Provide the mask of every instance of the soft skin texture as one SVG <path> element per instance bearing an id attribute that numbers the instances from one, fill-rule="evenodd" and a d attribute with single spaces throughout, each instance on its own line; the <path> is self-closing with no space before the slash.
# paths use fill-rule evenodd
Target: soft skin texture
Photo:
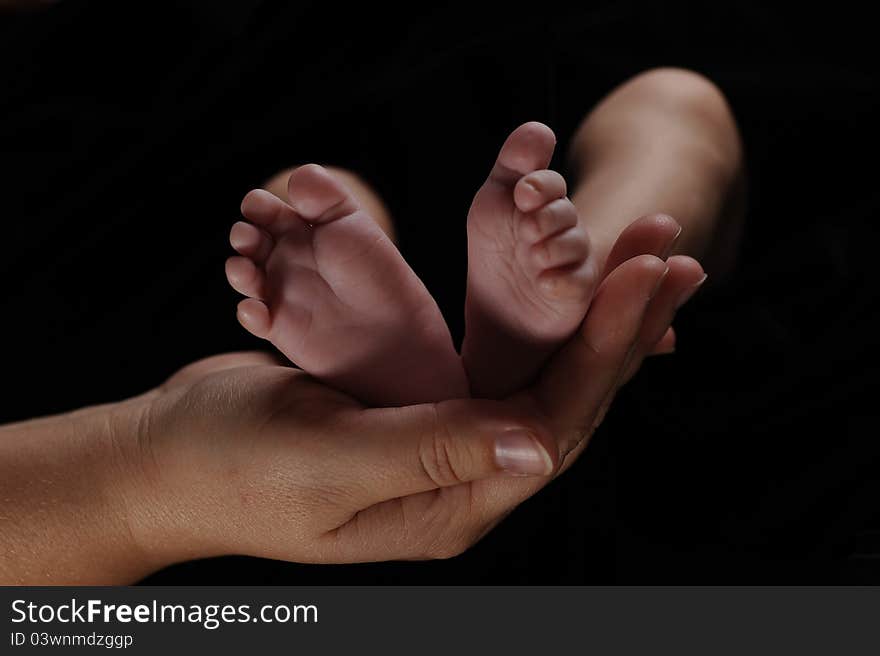
<path id="1" fill-rule="evenodd" d="M 497 399 L 523 387 L 537 372 L 549 356 L 571 335 L 583 319 L 598 280 L 597 262 L 590 255 L 589 239 L 574 206 L 566 196 L 566 184 L 561 174 L 547 169 L 557 140 L 550 127 L 533 121 L 517 128 L 506 140 L 486 181 L 477 193 L 468 214 L 468 274 L 465 313 L 466 331 L 461 353 L 473 395 Z"/>
<path id="2" fill-rule="evenodd" d="M 308 562 L 340 562 L 453 556 L 468 548 L 520 503 L 564 470 L 581 453 L 620 385 L 650 350 L 644 327 L 666 330 L 675 302 L 688 288 L 674 273 L 690 270 L 646 254 L 629 258 L 656 227 L 643 219 L 615 249 L 622 260 L 601 285 L 586 320 L 540 374 L 533 386 L 503 401 L 457 400 L 397 408 L 370 408 L 263 354 L 231 354 L 201 361 L 181 370 L 161 387 L 127 401 L 0 428 L 0 582 L 128 584 L 161 567 L 190 558 L 237 553 Z"/>
<path id="3" fill-rule="evenodd" d="M 363 210 L 376 221 L 393 242 L 397 243 L 395 227 L 389 210 L 384 202 L 368 183 L 354 172 L 335 166 L 325 165 L 326 170 L 338 178 L 343 185 L 349 190 Z M 268 191 L 286 203 L 288 190 L 288 182 L 291 175 L 298 167 L 294 166 L 281 171 L 274 175 L 263 184 L 262 188 Z"/>
<path id="4" fill-rule="evenodd" d="M 234 288 L 250 298 L 239 306 L 239 320 L 249 331 L 272 342 L 294 362 L 323 381 L 374 405 L 399 405 L 467 396 L 468 390 L 444 321 L 430 295 L 376 224 L 389 223 L 385 208 L 359 179 L 341 170 L 308 165 L 291 170 L 287 186 L 287 203 L 262 190 L 251 192 L 242 203 L 242 214 L 253 223 L 236 223 L 229 239 L 241 256 L 227 262 L 227 277 Z M 467 218 L 469 267 L 465 314 L 467 327 L 462 353 L 471 393 L 479 397 L 500 398 L 522 388 L 582 321 L 598 279 L 596 262 L 589 257 L 589 241 L 559 172 L 547 170 L 556 140 L 548 126 L 534 122 L 522 125 L 507 138 L 486 181 L 476 195 Z M 267 185 L 278 195 L 278 175 Z"/>
<path id="5" fill-rule="evenodd" d="M 242 203 L 242 214 L 250 223 L 240 222 L 234 225 L 229 240 L 241 256 L 231 258 L 226 265 L 227 279 L 236 290 L 250 298 L 239 304 L 238 317 L 243 326 L 255 335 L 269 340 L 296 365 L 332 386 L 369 404 L 396 406 L 467 396 L 467 382 L 446 324 L 435 301 L 384 232 L 337 175 L 313 163 L 297 168 L 289 175 L 287 204 L 264 189 L 250 192 Z"/>
<path id="6" fill-rule="evenodd" d="M 486 182 L 477 193 L 468 216 L 468 278 L 465 337 L 461 351 L 471 393 L 478 397 L 501 398 L 528 383 L 550 355 L 570 336 L 584 315 L 601 271 L 607 272 L 611 249 L 635 215 L 660 209 L 677 217 L 680 224 L 662 213 L 643 218 L 656 224 L 637 251 L 668 258 L 673 251 L 658 248 L 657 241 L 676 242 L 670 264 L 673 276 L 690 282 L 686 296 L 694 294 L 705 279 L 694 279 L 695 267 L 678 256 L 684 254 L 708 260 L 709 269 L 722 277 L 733 268 L 742 214 L 744 178 L 740 140 L 732 113 L 719 89 L 701 75 L 680 69 L 655 69 L 636 76 L 613 91 L 584 120 L 568 153 L 576 178 L 571 202 L 566 196 L 566 183 L 558 173 L 546 170 L 556 142 L 549 127 L 533 122 L 520 126 L 506 141 Z M 447 332 L 433 302 L 393 249 L 383 248 L 361 258 L 363 269 L 373 267 L 376 284 L 363 295 L 362 276 L 336 276 L 332 290 L 338 298 L 356 284 L 358 297 L 377 302 L 346 307 L 347 318 L 363 337 L 355 341 L 327 330 L 319 332 L 321 349 L 305 349 L 295 331 L 273 321 L 272 341 L 295 362 L 336 386 L 372 403 L 390 405 L 463 396 L 461 374 L 450 351 Z M 263 334 L 270 313 L 261 302 L 269 286 L 280 290 L 295 282 L 289 272 L 266 276 L 263 272 L 268 240 L 242 223 L 233 228 L 232 243 L 246 259 L 233 259 L 227 268 L 232 285 L 254 299 L 243 303 L 239 318 L 253 333 Z M 347 171 L 331 169 L 340 181 L 351 188 L 350 198 L 369 211 L 359 210 L 361 236 L 350 230 L 339 230 L 348 240 L 325 239 L 327 268 L 334 267 L 330 254 L 376 232 L 363 217 L 371 217 L 393 236 L 388 210 L 363 181 Z M 270 303 L 283 318 L 305 308 L 320 324 L 340 326 L 339 314 L 320 292 L 307 299 Z M 675 334 L 670 328 L 663 335 L 651 335 L 657 354 L 675 350 Z M 388 330 L 395 317 L 419 317 L 415 332 Z M 403 335 L 400 359 L 388 358 L 388 335 Z M 390 322 L 380 325 L 374 307 L 389 308 Z M 274 194 L 281 194 L 279 174 L 268 184 Z M 426 380 L 417 374 L 435 369 L 441 373 Z M 385 363 L 374 367 L 358 366 L 368 362 Z M 382 296 L 384 289 L 405 291 Z"/>

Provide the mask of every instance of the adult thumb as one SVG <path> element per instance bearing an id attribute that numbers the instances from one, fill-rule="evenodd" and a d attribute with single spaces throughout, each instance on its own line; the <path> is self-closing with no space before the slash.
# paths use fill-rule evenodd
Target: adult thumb
<path id="1" fill-rule="evenodd" d="M 377 502 L 491 477 L 506 476 L 549 476 L 557 469 L 560 452 L 555 441 L 534 415 L 503 401 L 475 400 L 469 399 L 395 408 L 365 410 L 370 417 L 364 424 L 370 428 L 361 430 L 357 442 L 357 461 L 367 470 L 363 473 L 375 482 L 368 487 L 378 495 L 372 502 Z"/>

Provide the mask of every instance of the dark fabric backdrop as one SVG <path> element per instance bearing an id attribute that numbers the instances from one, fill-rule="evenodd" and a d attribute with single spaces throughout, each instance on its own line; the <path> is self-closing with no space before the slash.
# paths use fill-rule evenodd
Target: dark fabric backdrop
<path id="1" fill-rule="evenodd" d="M 353 168 L 381 189 L 398 221 L 404 253 L 439 301 L 456 337 L 460 338 L 465 266 L 464 219 L 467 206 L 507 132 L 524 120 L 545 120 L 560 136 L 559 167 L 568 137 L 591 106 L 616 85 L 637 72 L 659 65 L 685 66 L 707 74 L 727 93 L 744 133 L 750 176 L 750 204 L 740 267 L 733 281 L 698 299 L 679 316 L 679 353 L 649 362 L 625 390 L 578 466 L 519 509 L 472 551 L 448 562 L 312 567 L 239 557 L 184 564 L 154 575 L 147 583 L 681 583 L 880 582 L 880 455 L 876 427 L 878 283 L 874 224 L 880 204 L 876 179 L 878 84 L 871 22 L 844 9 L 791 13 L 756 2 L 713 4 L 604 2 L 579 7 L 449 4 L 386 14 L 376 8 L 265 0 L 157 2 L 63 2 L 46 12 L 0 17 L 0 180 L 3 212 L 0 308 L 4 379 L 0 421 L 11 421 L 137 394 L 197 357 L 233 349 L 264 348 L 234 321 L 235 296 L 223 279 L 228 230 L 244 193 L 283 166 L 314 160 Z"/>

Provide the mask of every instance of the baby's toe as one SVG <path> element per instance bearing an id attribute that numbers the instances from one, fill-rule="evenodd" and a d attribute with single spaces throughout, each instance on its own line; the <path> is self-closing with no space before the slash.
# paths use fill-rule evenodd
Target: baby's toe
<path id="1" fill-rule="evenodd" d="M 563 232 L 552 236 L 536 244 L 531 247 L 531 255 L 535 267 L 540 270 L 571 266 L 583 261 L 589 256 L 589 240 L 586 232 L 583 228 L 576 226 Z"/>
<path id="2" fill-rule="evenodd" d="M 267 338 L 271 329 L 271 319 L 268 307 L 261 301 L 253 298 L 249 298 L 240 302 L 237 309 L 237 316 L 239 321 L 244 328 L 256 336 L 262 338 Z"/>
<path id="3" fill-rule="evenodd" d="M 552 130 L 546 125 L 536 122 L 529 122 L 519 127 L 510 134 L 501 149 L 490 176 L 494 180 L 503 184 L 514 185 L 523 176 L 534 171 L 546 168 L 549 164 L 555 147 L 556 139 Z"/>
<path id="4" fill-rule="evenodd" d="M 578 225 L 578 214 L 575 207 L 568 198 L 563 197 L 548 203 L 536 211 L 521 215 L 520 224 L 523 238 L 534 243 L 570 229 Z"/>
<path id="5" fill-rule="evenodd" d="M 309 164 L 300 167 L 293 171 L 288 181 L 288 195 L 290 204 L 298 214 L 311 223 L 326 223 L 354 213 L 358 208 L 357 202 L 341 181 L 324 168 L 316 164 Z"/>
<path id="6" fill-rule="evenodd" d="M 539 170 L 531 173 L 521 178 L 514 188 L 514 200 L 517 207 L 521 212 L 527 213 L 532 212 L 552 201 L 566 196 L 566 184 L 564 179 L 558 172 L 550 170 Z"/>
<path id="7" fill-rule="evenodd" d="M 230 234 L 230 245 L 241 255 L 251 259 L 258 264 L 263 264 L 271 252 L 273 245 L 273 240 L 269 234 L 257 227 L 249 223 L 239 221 L 233 225 Z"/>
<path id="8" fill-rule="evenodd" d="M 244 217 L 253 223 L 263 228 L 271 235 L 276 238 L 285 233 L 302 221 L 290 206 L 268 191 L 261 189 L 255 189 L 247 193 L 241 204 L 241 212 Z"/>
<path id="9" fill-rule="evenodd" d="M 258 299 L 265 298 L 266 277 L 264 272 L 256 266 L 253 261 L 245 257 L 230 257 L 226 263 L 226 276 L 233 289 L 246 296 Z"/>

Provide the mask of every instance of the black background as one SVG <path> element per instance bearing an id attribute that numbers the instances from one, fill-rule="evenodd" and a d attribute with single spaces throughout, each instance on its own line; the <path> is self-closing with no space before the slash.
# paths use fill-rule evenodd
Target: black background
<path id="1" fill-rule="evenodd" d="M 686 66 L 710 76 L 727 94 L 742 129 L 750 177 L 750 205 L 739 269 L 733 280 L 698 298 L 680 314 L 678 355 L 653 360 L 623 393 L 578 466 L 523 506 L 473 550 L 448 562 L 312 567 L 235 557 L 183 564 L 152 576 L 153 583 L 811 583 L 880 581 L 880 487 L 876 417 L 878 282 L 874 225 L 880 206 L 876 161 L 880 96 L 872 22 L 842 6 L 793 12 L 757 3 L 582 3 L 576 8 L 546 2 L 531 6 L 450 4 L 387 13 L 375 7 L 251 0 L 162 3 L 64 1 L 45 12 L 0 16 L 0 167 L 3 382 L 0 421 L 16 420 L 137 394 L 201 355 L 265 345 L 247 335 L 234 320 L 236 298 L 223 277 L 228 232 L 243 194 L 282 167 L 313 160 L 352 167 L 382 191 L 398 222 L 403 252 L 437 298 L 456 336 L 460 338 L 465 266 L 464 213 L 506 133 L 524 120 L 544 120 L 557 131 L 561 154 L 577 122 L 601 96 L 635 73 L 660 65 Z"/>

